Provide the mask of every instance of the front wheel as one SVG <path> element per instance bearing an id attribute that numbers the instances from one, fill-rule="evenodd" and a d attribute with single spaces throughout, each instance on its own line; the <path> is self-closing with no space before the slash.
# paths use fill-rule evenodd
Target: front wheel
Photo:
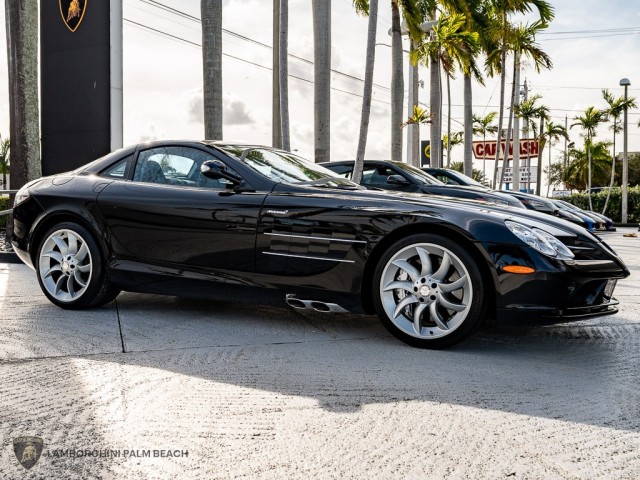
<path id="1" fill-rule="evenodd" d="M 92 235 L 82 226 L 72 222 L 64 222 L 50 229 L 44 236 L 39 246 L 35 264 L 39 282 L 44 293 L 50 301 L 61 308 L 70 309 L 88 308 L 102 305 L 111 301 L 117 296 L 120 290 L 112 285 L 106 275 L 98 246 Z"/>
<path id="2" fill-rule="evenodd" d="M 473 258 L 465 249 L 448 238 L 433 234 L 416 234 L 405 238 L 392 245 L 382 257 L 375 270 L 373 287 L 375 308 L 385 327 L 395 336 L 406 343 L 421 348 L 444 348 L 463 340 L 477 329 L 484 319 L 487 304 L 480 271 Z"/>

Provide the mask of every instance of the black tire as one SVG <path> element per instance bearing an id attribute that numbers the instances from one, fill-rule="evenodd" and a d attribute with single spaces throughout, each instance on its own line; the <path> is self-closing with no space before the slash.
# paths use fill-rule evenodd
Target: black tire
<path id="1" fill-rule="evenodd" d="M 84 227 L 74 222 L 61 222 L 48 230 L 43 236 L 34 255 L 34 264 L 41 289 L 47 298 L 54 304 L 65 309 L 84 309 L 100 306 L 114 300 L 121 290 L 110 282 L 106 274 L 103 257 L 94 236 Z"/>
<path id="2" fill-rule="evenodd" d="M 414 347 L 436 349 L 449 347 L 468 337 L 481 326 L 485 318 L 487 308 L 486 291 L 480 270 L 474 259 L 465 248 L 448 238 L 435 234 L 414 234 L 396 242 L 382 255 L 374 271 L 372 290 L 375 309 L 383 324 L 389 332 L 402 341 Z M 422 258 L 426 251 L 428 255 L 423 268 Z M 407 269 L 399 267 L 396 262 Z"/>

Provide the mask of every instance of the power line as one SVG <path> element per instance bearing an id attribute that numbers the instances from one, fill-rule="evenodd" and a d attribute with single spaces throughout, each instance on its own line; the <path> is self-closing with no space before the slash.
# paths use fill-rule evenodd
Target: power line
<path id="1" fill-rule="evenodd" d="M 572 37 L 554 38 L 545 38 L 544 41 L 561 41 L 566 40 L 585 39 L 605 37 L 621 36 L 632 35 L 637 35 L 640 31 L 633 31 L 635 32 L 603 34 L 597 35 L 576 36 Z"/>
<path id="2" fill-rule="evenodd" d="M 640 27 L 620 27 L 604 29 L 577 30 L 571 31 L 562 31 L 544 32 L 540 32 L 539 35 L 553 35 L 576 34 L 601 33 L 608 32 L 618 32 L 634 30 L 640 30 Z"/>
<path id="3" fill-rule="evenodd" d="M 137 0 L 140 2 L 192 21 L 201 25 L 201 19 L 185 12 L 162 3 L 155 0 Z M 254 44 L 273 51 L 273 46 L 238 33 L 222 28 L 223 33 L 227 34 L 234 37 Z M 364 79 L 358 77 L 335 69 L 331 69 L 332 72 L 336 74 L 364 84 Z M 314 62 L 310 60 L 288 52 L 288 57 L 298 60 L 309 65 L 314 65 Z M 373 85 L 384 90 L 390 91 L 390 88 L 379 84 L 374 83 Z"/>
<path id="4" fill-rule="evenodd" d="M 132 25 L 132 26 L 146 30 L 158 35 L 164 36 L 174 40 L 180 41 L 186 44 L 200 48 L 203 46 L 201 44 L 183 38 L 140 23 L 123 17 L 123 21 Z M 265 70 L 272 71 L 271 67 L 266 66 L 223 52 L 222 55 L 233 59 Z M 362 95 L 334 87 L 331 87 L 332 90 L 352 96 L 362 98 Z M 315 82 L 289 73 L 289 77 L 307 83 L 312 84 Z M 381 100 L 372 98 L 372 101 L 388 105 L 392 103 Z"/>

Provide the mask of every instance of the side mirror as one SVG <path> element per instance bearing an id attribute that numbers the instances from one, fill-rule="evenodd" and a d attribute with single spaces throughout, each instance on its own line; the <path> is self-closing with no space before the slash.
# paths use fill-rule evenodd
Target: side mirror
<path id="1" fill-rule="evenodd" d="M 207 178 L 217 180 L 221 178 L 228 180 L 234 184 L 239 184 L 242 182 L 242 178 L 232 172 L 228 171 L 226 164 L 219 160 L 210 160 L 203 162 L 200 169 L 202 174 Z"/>
<path id="2" fill-rule="evenodd" d="M 395 175 L 391 175 L 387 177 L 387 184 L 394 185 L 402 186 L 411 185 L 409 184 L 411 183 L 402 176 L 397 174 Z"/>

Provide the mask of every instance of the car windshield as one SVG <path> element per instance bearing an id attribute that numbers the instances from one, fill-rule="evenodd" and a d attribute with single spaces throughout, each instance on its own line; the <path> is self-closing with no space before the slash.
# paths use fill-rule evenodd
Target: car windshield
<path id="1" fill-rule="evenodd" d="M 422 184 L 441 185 L 446 185 L 434 177 L 423 171 L 411 165 L 405 163 L 399 162 L 394 162 L 394 165 L 408 175 L 418 183 Z"/>
<path id="2" fill-rule="evenodd" d="M 461 174 L 461 173 L 454 170 L 448 170 L 449 175 L 450 175 L 460 182 L 461 184 L 466 185 L 485 187 L 483 184 L 466 175 Z"/>
<path id="3" fill-rule="evenodd" d="M 358 188 L 358 185 L 323 167 L 288 152 L 260 147 L 248 147 L 216 144 L 215 146 L 233 156 L 258 173 L 273 181 L 301 185 L 315 185 L 323 187 L 344 188 Z"/>

